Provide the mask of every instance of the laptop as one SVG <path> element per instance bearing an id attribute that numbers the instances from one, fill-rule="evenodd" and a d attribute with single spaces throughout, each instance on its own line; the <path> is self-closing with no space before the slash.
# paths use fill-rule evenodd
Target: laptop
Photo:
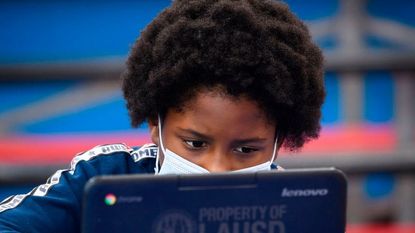
<path id="1" fill-rule="evenodd" d="M 183 175 L 139 175 L 103 176 L 94 178 L 87 183 L 85 190 L 83 203 L 82 228 L 82 233 L 136 233 L 140 232 L 151 233 L 306 233 L 322 232 L 327 233 L 344 233 L 346 221 L 346 199 L 347 185 L 345 175 L 339 170 L 332 168 L 300 169 L 251 173 L 227 173 Z"/>

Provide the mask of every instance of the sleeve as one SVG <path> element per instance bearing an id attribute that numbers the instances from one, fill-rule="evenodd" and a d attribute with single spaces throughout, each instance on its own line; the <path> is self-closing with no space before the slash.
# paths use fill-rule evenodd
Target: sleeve
<path id="1" fill-rule="evenodd" d="M 49 178 L 46 183 L 35 188 L 30 192 L 26 194 L 9 197 L 0 204 L 0 233 L 9 232 L 57 233 L 80 232 L 81 204 L 84 186 L 91 177 L 99 175 L 120 174 L 130 173 L 128 164 L 133 160 L 130 153 L 131 149 L 123 144 L 113 144 L 95 147 L 91 150 L 78 155 L 72 160 L 70 169 L 58 171 Z"/>

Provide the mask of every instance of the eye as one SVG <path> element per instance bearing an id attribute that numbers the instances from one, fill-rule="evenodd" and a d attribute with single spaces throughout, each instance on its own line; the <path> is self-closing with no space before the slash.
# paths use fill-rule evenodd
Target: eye
<path id="1" fill-rule="evenodd" d="M 191 149 L 200 149 L 207 146 L 206 142 L 198 140 L 183 140 L 187 147 Z"/>
<path id="2" fill-rule="evenodd" d="M 235 148 L 235 151 L 239 153 L 247 154 L 252 153 L 258 151 L 258 149 L 256 148 L 244 146 L 239 147 Z"/>

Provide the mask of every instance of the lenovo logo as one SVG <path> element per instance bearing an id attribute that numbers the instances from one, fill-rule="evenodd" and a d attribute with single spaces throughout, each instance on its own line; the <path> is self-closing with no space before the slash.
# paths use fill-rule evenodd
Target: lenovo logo
<path id="1" fill-rule="evenodd" d="M 329 193 L 328 189 L 296 189 L 290 190 L 286 188 L 285 188 L 282 190 L 281 197 L 301 197 L 320 196 L 325 196 Z"/>

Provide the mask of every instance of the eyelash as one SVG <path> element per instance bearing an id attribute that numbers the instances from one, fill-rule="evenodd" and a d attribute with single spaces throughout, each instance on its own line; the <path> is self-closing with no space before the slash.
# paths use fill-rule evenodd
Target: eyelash
<path id="1" fill-rule="evenodd" d="M 240 146 L 242 147 L 238 147 L 234 150 L 238 153 L 244 154 L 248 154 L 253 153 L 258 151 L 259 149 L 246 146 Z M 248 149 L 249 151 L 247 152 L 243 152 L 243 149 Z M 241 151 L 239 150 L 237 149 L 241 149 Z"/>
<path id="2" fill-rule="evenodd" d="M 203 141 L 199 140 L 187 140 L 183 139 L 183 141 L 187 148 L 188 148 L 192 150 L 199 150 L 207 146 L 207 143 Z M 245 146 L 241 146 L 236 148 L 233 150 L 237 153 L 244 154 L 248 154 L 253 153 L 259 151 L 259 149 L 251 147 Z M 196 146 L 195 145 L 191 145 L 195 143 L 201 144 Z M 247 149 L 248 151 L 243 152 L 245 151 L 242 150 Z M 239 150 L 240 148 L 241 150 Z"/>
<path id="3" fill-rule="evenodd" d="M 191 149 L 192 150 L 199 150 L 206 146 L 207 143 L 203 141 L 199 140 L 187 140 L 183 139 L 184 144 L 188 147 L 187 148 Z M 193 143 L 198 143 L 203 144 L 198 146 L 190 145 Z"/>

